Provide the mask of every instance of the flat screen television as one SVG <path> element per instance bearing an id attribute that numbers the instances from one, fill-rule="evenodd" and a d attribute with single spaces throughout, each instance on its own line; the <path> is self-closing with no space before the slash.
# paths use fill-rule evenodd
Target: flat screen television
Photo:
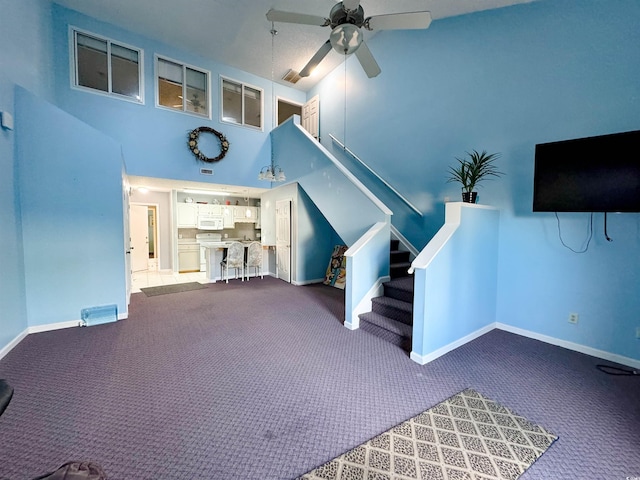
<path id="1" fill-rule="evenodd" d="M 533 212 L 640 212 L 640 130 L 547 143 L 537 144 L 535 148 L 535 160 L 533 206 Z"/>

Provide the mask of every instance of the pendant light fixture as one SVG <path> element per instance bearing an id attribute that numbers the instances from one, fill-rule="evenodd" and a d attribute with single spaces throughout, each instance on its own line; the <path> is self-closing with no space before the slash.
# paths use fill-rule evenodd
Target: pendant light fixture
<path id="1" fill-rule="evenodd" d="M 271 163 L 261 168 L 257 179 L 274 182 L 281 182 L 286 180 L 285 173 L 279 165 L 275 165 L 273 142 L 273 136 L 271 136 L 272 145 L 271 146 Z M 274 92 L 274 41 L 275 37 L 278 33 L 274 26 L 274 22 L 272 22 L 270 33 L 272 37 L 271 42 L 271 94 L 272 104 L 273 106 L 275 97 Z M 273 119 L 275 124 L 275 115 L 272 115 Z"/>

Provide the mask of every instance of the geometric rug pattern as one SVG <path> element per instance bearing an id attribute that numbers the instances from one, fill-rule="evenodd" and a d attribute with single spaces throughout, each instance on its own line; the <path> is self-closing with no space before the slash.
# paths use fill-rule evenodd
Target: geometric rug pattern
<path id="1" fill-rule="evenodd" d="M 516 479 L 543 454 L 558 437 L 470 388 L 455 395 L 426 411 L 400 424 L 302 476 L 300 480 L 480 480 Z"/>

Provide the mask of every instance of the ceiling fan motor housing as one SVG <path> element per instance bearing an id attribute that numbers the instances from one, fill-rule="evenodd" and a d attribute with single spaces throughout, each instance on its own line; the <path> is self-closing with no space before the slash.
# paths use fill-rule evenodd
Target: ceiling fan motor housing
<path id="1" fill-rule="evenodd" d="M 365 20 L 363 7 L 359 5 L 357 9 L 353 11 L 349 11 L 345 9 L 342 2 L 338 2 L 331 10 L 329 18 L 331 22 L 330 26 L 333 30 L 336 26 L 348 23 L 361 27 L 363 26 Z"/>

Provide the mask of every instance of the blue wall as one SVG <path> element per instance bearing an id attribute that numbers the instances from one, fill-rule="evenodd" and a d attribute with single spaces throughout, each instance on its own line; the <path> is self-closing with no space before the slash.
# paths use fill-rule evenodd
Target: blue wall
<path id="1" fill-rule="evenodd" d="M 264 187 L 256 178 L 261 167 L 270 163 L 270 142 L 269 133 L 273 126 L 272 81 L 200 57 L 161 43 L 92 19 L 77 12 L 53 5 L 55 53 L 56 57 L 55 80 L 56 100 L 65 110 L 99 130 L 111 136 L 122 144 L 128 174 L 135 175 L 249 186 Z M 140 48 L 144 49 L 145 104 L 141 105 L 70 88 L 69 47 L 69 25 Z M 155 107 L 154 60 L 155 53 L 211 72 L 212 120 Z M 221 75 L 264 89 L 264 131 L 220 122 L 219 81 Z M 223 160 L 214 164 L 198 163 L 186 145 L 188 132 L 199 126 L 209 126 L 225 134 L 232 146 Z M 275 83 L 273 93 L 300 103 L 305 101 L 305 93 Z M 214 177 L 200 175 L 199 169 L 204 166 L 213 167 Z M 269 24 L 265 24 L 265 41 L 270 41 Z"/>
<path id="2" fill-rule="evenodd" d="M 544 335 L 640 360 L 640 341 L 635 338 L 640 302 L 640 214 L 610 215 L 609 233 L 615 240 L 609 244 L 602 236 L 602 214 L 596 215 L 594 238 L 587 254 L 577 255 L 560 245 L 554 214 L 532 213 L 533 158 L 536 143 L 629 130 L 640 129 L 640 28 L 640 1 L 626 0 L 607 1 L 606 11 L 599 0 L 542 1 L 435 21 L 427 31 L 382 31 L 368 43 L 383 72 L 375 79 L 367 79 L 354 56 L 347 59 L 346 141 L 344 137 L 344 67 L 337 68 L 309 94 L 320 94 L 322 142 L 329 148 L 331 132 L 424 212 L 424 222 L 400 221 L 402 233 L 420 249 L 443 223 L 443 198 L 459 199 L 460 190 L 446 182 L 448 166 L 471 148 L 503 153 L 498 167 L 507 174 L 503 178 L 486 182 L 479 192 L 479 201 L 501 209 L 496 321 Z M 561 215 L 562 236 L 578 248 L 586 238 L 587 214 Z M 566 322 L 570 311 L 581 314 L 578 326 Z M 397 205 L 389 204 L 398 226 Z"/>
<path id="3" fill-rule="evenodd" d="M 26 0 L 18 2 L 10 0 L 0 0 L 0 74 L 0 111 L 7 112 L 15 118 L 14 88 L 17 83 L 23 85 L 45 98 L 51 98 L 52 92 L 49 83 L 51 65 L 50 40 L 51 36 L 50 7 L 48 1 Z M 26 299 L 19 194 L 17 183 L 17 164 L 14 153 L 16 132 L 0 128 L 0 230 L 0 344 L 0 351 L 27 328 Z"/>
<path id="4" fill-rule="evenodd" d="M 105 135 L 23 89 L 19 87 L 16 93 L 16 155 L 18 166 L 28 323 L 32 326 L 79 320 L 81 309 L 88 307 L 116 304 L 119 312 L 126 312 L 123 204 L 122 158 L 120 146 Z"/>

